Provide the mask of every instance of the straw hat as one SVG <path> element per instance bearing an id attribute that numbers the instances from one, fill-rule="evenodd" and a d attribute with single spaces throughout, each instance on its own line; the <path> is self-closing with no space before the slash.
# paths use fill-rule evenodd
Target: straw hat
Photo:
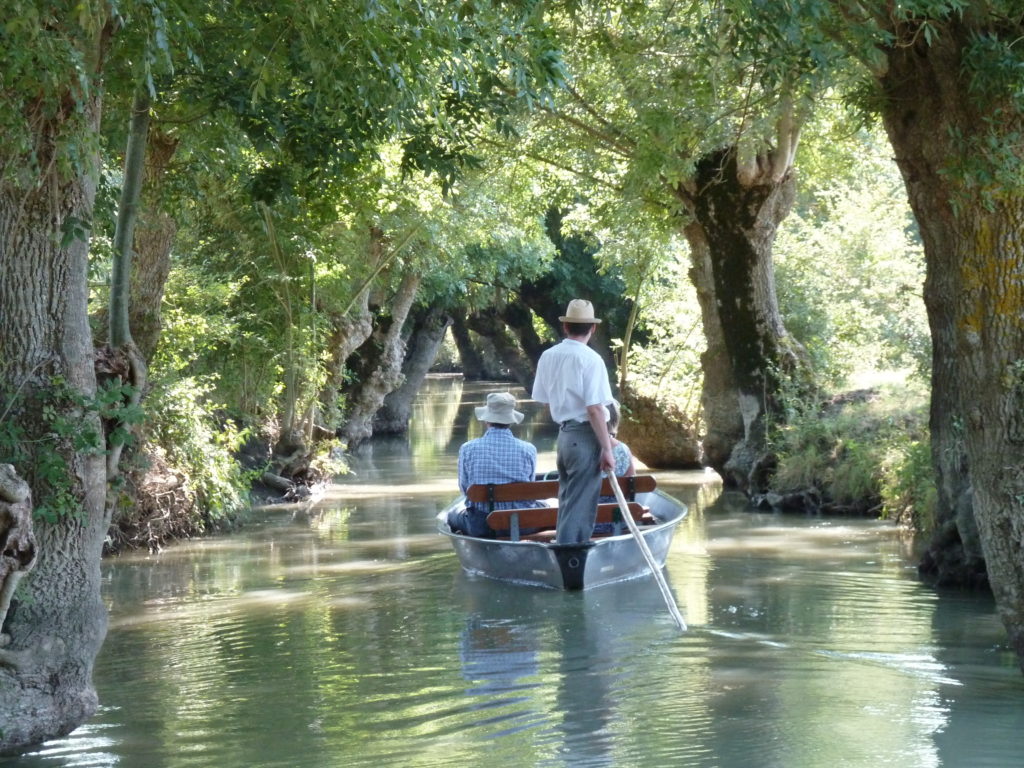
<path id="1" fill-rule="evenodd" d="M 559 321 L 567 323 L 593 323 L 597 324 L 603 322 L 599 319 L 594 317 L 594 309 L 591 302 L 583 299 L 574 299 L 569 302 L 565 315 L 559 317 Z"/>
<path id="2" fill-rule="evenodd" d="M 475 407 L 475 412 L 477 419 L 483 422 L 502 424 L 518 424 L 522 422 L 525 414 L 515 410 L 516 400 L 514 396 L 507 392 L 495 392 L 487 395 L 487 406 Z"/>

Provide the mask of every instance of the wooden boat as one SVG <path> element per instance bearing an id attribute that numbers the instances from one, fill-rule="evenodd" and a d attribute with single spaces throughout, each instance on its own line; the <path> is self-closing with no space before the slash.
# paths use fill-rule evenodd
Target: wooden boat
<path id="1" fill-rule="evenodd" d="M 569 590 L 581 590 L 650 574 L 650 568 L 632 534 L 621 521 L 615 524 L 618 508 L 616 504 L 599 504 L 598 522 L 613 522 L 613 532 L 579 544 L 557 544 L 553 542 L 557 506 L 494 511 L 488 517 L 488 524 L 500 533 L 497 539 L 480 538 L 453 532 L 447 524 L 448 512 L 465 508 L 468 496 L 461 496 L 437 515 L 438 532 L 449 537 L 465 571 L 471 574 L 519 584 Z M 658 490 L 653 476 L 643 475 L 632 478 L 617 478 L 629 502 L 630 510 L 659 568 L 663 567 L 675 530 L 688 512 L 685 504 Z M 475 502 L 546 499 L 557 501 L 557 480 L 539 480 L 534 482 L 471 487 L 467 495 Z M 606 478 L 601 495 L 612 495 L 612 490 Z M 543 530 L 527 535 L 519 535 L 519 531 L 539 528 Z"/>

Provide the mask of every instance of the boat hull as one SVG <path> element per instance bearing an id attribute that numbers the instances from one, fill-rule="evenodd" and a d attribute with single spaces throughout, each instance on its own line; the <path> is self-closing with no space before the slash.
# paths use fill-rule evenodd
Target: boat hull
<path id="1" fill-rule="evenodd" d="M 632 535 L 627 529 L 622 535 L 602 537 L 582 544 L 564 545 L 543 542 L 484 539 L 453 533 L 446 524 L 447 513 L 465 503 L 461 497 L 437 516 L 438 531 L 450 538 L 463 569 L 468 573 L 510 583 L 567 590 L 579 590 L 648 575 L 651 570 Z M 643 526 L 641 532 L 659 568 L 663 567 L 676 529 L 687 513 L 686 505 L 659 491 L 637 495 L 637 501 L 650 507 L 652 513 L 659 522 L 655 525 Z"/>

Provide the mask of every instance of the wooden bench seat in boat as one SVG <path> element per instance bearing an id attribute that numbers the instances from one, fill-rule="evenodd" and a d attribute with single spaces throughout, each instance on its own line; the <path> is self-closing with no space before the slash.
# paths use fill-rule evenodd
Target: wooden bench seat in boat
<path id="1" fill-rule="evenodd" d="M 490 503 L 514 501 L 531 501 L 558 497 L 558 480 L 542 480 L 538 481 L 498 484 L 479 484 L 470 486 L 466 495 L 469 501 L 477 503 Z M 656 481 L 653 475 L 637 475 L 630 477 L 616 477 L 627 501 L 634 501 L 636 493 L 652 492 L 656 487 Z M 600 495 L 613 496 L 609 478 L 603 478 Z"/>
<path id="2" fill-rule="evenodd" d="M 539 507 L 498 510 L 487 514 L 487 524 L 500 535 L 507 534 L 514 540 L 519 540 L 519 529 L 547 529 L 556 527 L 558 507 Z M 620 513 L 617 502 L 599 504 L 595 523 L 614 523 Z M 636 502 L 628 502 L 627 505 L 634 520 L 640 522 L 650 509 Z"/>
<path id="3" fill-rule="evenodd" d="M 555 529 L 558 509 L 555 505 L 542 507 L 519 508 L 491 511 L 487 518 L 488 525 L 501 536 L 506 535 L 513 541 L 519 541 L 521 529 L 542 529 L 538 532 L 521 538 L 546 541 L 553 535 L 544 529 Z M 557 497 L 558 489 L 557 479 L 540 481 L 502 484 L 473 485 L 467 490 L 467 499 L 476 503 L 493 504 L 499 502 L 522 501 L 533 501 Z M 639 522 L 654 522 L 643 517 L 650 511 L 647 507 L 635 502 L 635 494 L 653 491 L 656 486 L 655 477 L 648 475 L 615 478 L 623 491 L 631 516 Z M 598 504 L 596 523 L 622 523 L 617 503 Z M 602 480 L 601 496 L 612 496 L 613 492 L 609 478 Z"/>

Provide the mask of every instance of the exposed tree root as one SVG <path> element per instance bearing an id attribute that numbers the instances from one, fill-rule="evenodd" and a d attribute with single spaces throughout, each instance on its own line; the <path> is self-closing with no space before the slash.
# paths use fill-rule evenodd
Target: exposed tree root
<path id="1" fill-rule="evenodd" d="M 161 450 L 153 450 L 148 455 L 147 468 L 129 471 L 125 475 L 125 493 L 133 500 L 116 514 L 108 533 L 103 554 L 110 554 L 129 549 L 144 548 L 151 552 L 159 551 L 163 545 L 170 541 L 192 537 L 206 528 L 204 515 L 200 512 L 195 492 L 190 488 L 184 473 L 169 466 Z"/>

